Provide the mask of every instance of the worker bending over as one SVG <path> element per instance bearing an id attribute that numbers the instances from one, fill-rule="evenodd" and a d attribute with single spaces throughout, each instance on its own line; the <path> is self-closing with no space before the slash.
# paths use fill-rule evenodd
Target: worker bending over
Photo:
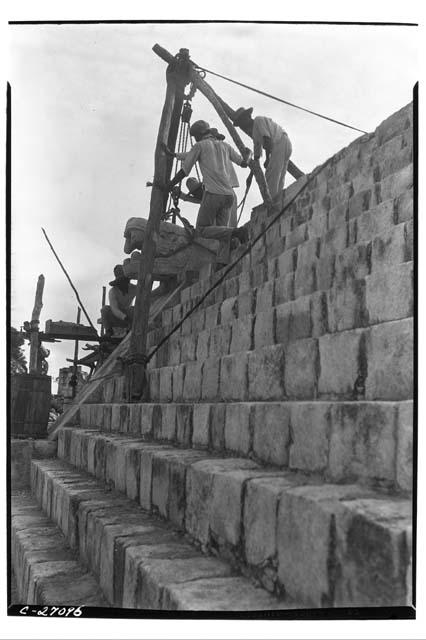
<path id="1" fill-rule="evenodd" d="M 129 330 L 132 324 L 134 308 L 132 303 L 136 295 L 137 286 L 130 283 L 130 279 L 125 276 L 122 265 L 116 265 L 114 269 L 115 279 L 109 283 L 111 287 L 109 294 L 109 305 L 102 306 L 101 313 L 102 321 L 105 331 L 105 336 L 113 336 L 113 327 L 123 327 Z"/>
<path id="2" fill-rule="evenodd" d="M 292 147 L 291 142 L 286 132 L 276 123 L 270 118 L 262 116 L 256 116 L 253 120 L 252 116 L 253 108 L 246 109 L 241 107 L 235 113 L 233 120 L 234 125 L 240 128 L 253 139 L 253 156 L 255 160 L 259 159 L 262 153 L 262 148 L 265 150 L 266 158 L 264 165 L 265 169 L 265 177 L 271 197 L 274 198 L 277 194 L 282 192 L 288 164 L 292 151 Z"/>
<path id="3" fill-rule="evenodd" d="M 184 155 L 182 168 L 167 185 L 169 191 L 185 177 L 189 175 L 197 160 L 203 177 L 204 191 L 197 218 L 196 225 L 204 237 L 220 239 L 229 235 L 229 224 L 232 210 L 235 205 L 235 196 L 233 187 L 240 186 L 232 163 L 247 168 L 247 162 L 228 144 L 221 139 L 215 130 L 211 130 L 209 125 L 206 121 L 198 120 L 190 127 L 190 134 L 195 138 L 196 142 L 190 151 Z M 234 229 L 231 237 L 236 237 L 243 243 L 248 241 L 246 228 Z"/>

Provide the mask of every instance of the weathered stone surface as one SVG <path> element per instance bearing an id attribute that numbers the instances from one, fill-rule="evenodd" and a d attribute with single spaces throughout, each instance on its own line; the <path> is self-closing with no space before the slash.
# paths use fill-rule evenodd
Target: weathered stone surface
<path id="1" fill-rule="evenodd" d="M 206 447 L 209 445 L 210 431 L 210 420 L 211 404 L 195 404 L 193 412 L 193 430 L 192 445 L 195 447 Z"/>
<path id="2" fill-rule="evenodd" d="M 396 498 L 392 500 L 376 497 L 354 500 L 341 500 L 341 508 L 336 512 L 335 527 L 336 548 L 335 557 L 340 570 L 336 575 L 336 581 L 334 589 L 334 601 L 336 606 L 401 606 L 413 604 L 408 601 L 407 582 L 410 560 L 409 537 L 410 533 L 411 511 L 409 501 Z"/>
<path id="3" fill-rule="evenodd" d="M 225 446 L 225 438 L 224 434 L 225 426 L 225 417 L 226 405 L 221 403 L 217 403 L 211 406 L 210 423 L 210 443 L 212 448 L 218 450 L 224 450 Z"/>
<path id="4" fill-rule="evenodd" d="M 330 571 L 330 551 L 333 547 L 333 519 L 337 515 L 340 501 L 345 498 L 358 497 L 360 489 L 354 486 L 323 485 L 292 488 L 282 492 L 280 499 L 278 511 L 277 541 L 278 559 L 278 576 L 287 593 L 295 598 L 299 598 L 313 606 L 333 606 L 333 577 Z"/>
<path id="5" fill-rule="evenodd" d="M 413 218 L 414 209 L 413 194 L 413 189 L 411 188 L 405 192 L 400 195 L 394 202 L 394 206 L 396 211 L 397 221 L 399 223 L 409 220 Z"/>
<path id="6" fill-rule="evenodd" d="M 287 250 L 297 246 L 302 244 L 307 238 L 307 224 L 301 224 L 295 228 L 286 235 L 286 244 Z"/>
<path id="7" fill-rule="evenodd" d="M 136 432 L 136 433 L 140 432 L 141 435 L 151 435 L 153 426 L 152 421 L 153 405 L 151 404 L 144 403 L 140 405 L 140 423 Z M 132 429 L 135 426 L 132 421 Z"/>
<path id="8" fill-rule="evenodd" d="M 210 357 L 220 357 L 226 355 L 228 356 L 231 337 L 231 329 L 230 325 L 221 325 L 211 330 L 210 340 L 210 344 L 209 353 Z"/>
<path id="9" fill-rule="evenodd" d="M 413 315 L 413 266 L 412 262 L 407 262 L 388 267 L 386 270 L 374 272 L 372 275 L 366 277 L 366 306 L 368 313 L 369 323 L 372 324 L 404 318 Z"/>
<path id="10" fill-rule="evenodd" d="M 192 400 L 199 400 L 201 393 L 202 365 L 202 362 L 194 361 L 186 364 L 185 375 L 183 389 L 183 398 L 185 401 Z"/>
<path id="11" fill-rule="evenodd" d="M 381 187 L 381 191 L 383 200 L 392 199 L 407 191 L 413 187 L 413 165 L 409 163 L 409 165 L 398 171 L 388 176 L 382 180 Z"/>
<path id="12" fill-rule="evenodd" d="M 217 303 L 210 306 L 209 307 L 205 314 L 205 330 L 209 330 L 217 326 L 218 321 L 218 317 L 220 306 L 221 305 Z"/>
<path id="13" fill-rule="evenodd" d="M 380 236 L 387 233 L 394 226 L 394 202 L 391 200 L 387 200 L 376 207 L 360 215 L 356 221 L 357 225 L 357 242 L 369 242 L 377 236 Z"/>
<path id="14" fill-rule="evenodd" d="M 397 425 L 396 464 L 396 486 L 404 491 L 412 491 L 413 487 L 413 431 L 414 427 L 413 420 L 413 404 L 410 400 L 399 404 L 398 409 Z"/>
<path id="15" fill-rule="evenodd" d="M 356 245 L 349 247 L 344 251 L 337 255 L 335 266 L 335 279 L 334 281 L 337 286 L 346 287 L 347 283 L 355 279 L 361 279 L 370 273 L 370 245 L 366 243 L 360 243 Z"/>
<path id="16" fill-rule="evenodd" d="M 366 399 L 407 400 L 412 398 L 413 390 L 413 318 L 408 318 L 392 322 L 384 323 L 371 327 L 368 334 L 367 347 L 368 375 L 366 381 Z"/>
<path id="17" fill-rule="evenodd" d="M 322 471 L 326 469 L 328 464 L 330 430 L 331 426 L 331 404 L 322 402 L 291 403 L 291 440 L 289 459 L 289 468 L 312 472 Z"/>
<path id="18" fill-rule="evenodd" d="M 395 441 L 396 403 L 350 402 L 333 405 L 331 412 L 331 431 L 330 438 L 329 471 L 330 477 L 335 481 L 362 480 L 366 479 L 378 483 L 393 484 L 395 473 L 394 465 L 395 455 Z"/>
<path id="19" fill-rule="evenodd" d="M 217 398 L 219 394 L 220 366 L 220 359 L 213 357 L 204 360 L 202 371 L 202 377 L 201 398 L 204 400 L 213 400 Z"/>
<path id="20" fill-rule="evenodd" d="M 287 274 L 276 279 L 275 286 L 275 305 L 287 302 L 294 299 L 294 272 L 287 273 Z"/>
<path id="21" fill-rule="evenodd" d="M 178 443 L 183 445 L 186 447 L 190 447 L 192 442 L 193 426 L 193 406 L 191 405 L 179 404 L 181 405 L 176 405 L 176 439 Z"/>
<path id="22" fill-rule="evenodd" d="M 238 310 L 239 318 L 242 319 L 252 314 L 254 310 L 256 301 L 255 300 L 254 291 L 250 289 L 241 293 L 238 297 Z"/>
<path id="23" fill-rule="evenodd" d="M 284 466 L 288 465 L 289 454 L 288 450 L 290 442 L 290 409 L 288 404 L 284 403 L 270 403 L 266 404 L 255 404 L 254 413 L 252 419 L 254 427 L 253 436 L 253 452 L 255 456 L 264 462 L 280 466 Z"/>
<path id="24" fill-rule="evenodd" d="M 161 367 L 160 370 L 160 398 L 162 402 L 171 402 L 173 397 L 172 386 L 172 381 L 173 367 Z"/>
<path id="25" fill-rule="evenodd" d="M 345 286 L 333 286 L 327 293 L 328 328 L 332 333 L 354 328 L 365 326 L 367 320 L 366 311 L 366 282 L 362 279 L 348 279 Z"/>
<path id="26" fill-rule="evenodd" d="M 226 406 L 226 411 L 224 435 L 226 450 L 233 451 L 247 456 L 251 449 L 251 442 L 252 438 L 251 434 L 250 415 L 253 406 L 249 403 L 231 403 Z"/>
<path id="27" fill-rule="evenodd" d="M 256 293 L 256 312 L 262 312 L 272 308 L 274 301 L 274 280 L 269 280 L 262 285 L 257 288 Z"/>
<path id="28" fill-rule="evenodd" d="M 248 376 L 249 400 L 279 400 L 285 398 L 284 377 L 284 371 L 285 351 L 283 345 L 273 345 L 249 353 L 248 362 Z"/>
<path id="29" fill-rule="evenodd" d="M 310 399 L 315 397 L 317 384 L 317 371 L 319 362 L 318 343 L 316 339 L 302 339 L 288 345 L 285 358 L 285 388 L 287 397 L 297 399 Z"/>
<path id="30" fill-rule="evenodd" d="M 344 396 L 350 398 L 352 395 L 359 371 L 359 349 L 362 330 L 353 330 L 339 333 L 320 336 L 318 340 L 320 355 L 320 372 L 318 384 L 318 393 L 329 396 Z"/>
<path id="31" fill-rule="evenodd" d="M 196 356 L 197 336 L 189 334 L 189 335 L 182 336 L 180 342 L 181 346 L 180 363 L 184 363 L 188 361 L 194 360 Z M 160 379 L 160 385 L 161 383 L 161 377 Z"/>
<path id="32" fill-rule="evenodd" d="M 221 306 L 220 313 L 220 319 L 222 325 L 230 323 L 238 316 L 238 297 L 231 297 L 233 298 L 228 298 L 223 301 Z"/>
<path id="33" fill-rule="evenodd" d="M 174 335 L 169 339 L 168 358 L 167 364 L 171 365 L 178 365 L 181 361 L 181 336 Z"/>
<path id="34" fill-rule="evenodd" d="M 184 392 L 184 381 L 186 369 L 186 365 L 182 364 L 175 367 L 173 367 L 173 378 L 172 382 L 173 386 L 173 401 L 182 401 Z"/>
<path id="35" fill-rule="evenodd" d="M 233 322 L 231 326 L 232 336 L 230 347 L 230 353 L 241 351 L 247 351 L 251 350 L 252 346 L 253 316 L 249 315 L 245 317 L 241 317 Z"/>
<path id="36" fill-rule="evenodd" d="M 269 309 L 265 311 L 258 311 L 256 314 L 254 324 L 254 348 L 257 349 L 274 343 L 275 312 L 275 309 L 270 305 L 264 308 Z M 257 309 L 262 308 L 258 306 Z"/>
<path id="37" fill-rule="evenodd" d="M 248 352 L 239 352 L 228 356 L 222 357 L 221 362 L 220 391 L 220 396 L 222 400 L 241 401 L 246 399 L 248 383 L 247 378 L 248 356 Z"/>
<path id="38" fill-rule="evenodd" d="M 319 336 L 329 332 L 327 296 L 326 292 L 320 291 L 313 293 L 310 297 L 311 328 L 311 333 L 312 337 L 319 337 Z"/>

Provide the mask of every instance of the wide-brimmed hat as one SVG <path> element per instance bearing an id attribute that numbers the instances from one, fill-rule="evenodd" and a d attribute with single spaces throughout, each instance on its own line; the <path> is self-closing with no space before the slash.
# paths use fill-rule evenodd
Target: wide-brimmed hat
<path id="1" fill-rule="evenodd" d="M 186 181 L 186 186 L 188 189 L 189 193 L 192 193 L 202 186 L 201 182 L 195 178 L 191 177 L 188 177 Z"/>
<path id="2" fill-rule="evenodd" d="M 242 107 L 238 109 L 237 109 L 234 116 L 233 121 L 234 125 L 239 126 L 240 122 L 250 118 L 253 111 L 253 108 L 249 108 L 247 109 Z"/>
<path id="3" fill-rule="evenodd" d="M 209 132 L 210 130 L 210 126 L 208 122 L 203 120 L 198 120 L 191 125 L 190 130 L 190 135 L 194 137 L 198 137 L 203 135 Z"/>
<path id="4" fill-rule="evenodd" d="M 129 281 L 129 278 L 124 274 L 124 270 L 123 265 L 119 265 L 121 264 L 115 266 L 113 271 L 114 273 L 115 279 L 109 283 L 110 287 L 115 285 L 120 284 L 126 281 Z"/>

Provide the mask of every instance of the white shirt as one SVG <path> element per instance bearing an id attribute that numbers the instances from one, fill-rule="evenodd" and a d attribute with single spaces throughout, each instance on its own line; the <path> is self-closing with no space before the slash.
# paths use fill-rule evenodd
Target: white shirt
<path id="1" fill-rule="evenodd" d="M 286 132 L 276 123 L 270 118 L 262 116 L 258 116 L 254 118 L 253 133 L 252 132 L 253 141 L 253 148 L 254 156 L 256 157 L 260 156 L 263 145 L 263 138 L 266 137 L 270 138 L 272 143 L 279 141 Z"/>
<path id="2" fill-rule="evenodd" d="M 193 148 L 183 157 L 183 170 L 187 176 L 196 162 L 198 161 L 203 178 L 203 182 L 207 192 L 215 194 L 233 195 L 233 187 L 238 187 L 239 183 L 234 169 L 232 163 L 239 165 L 243 162 L 242 158 L 227 142 L 225 142 L 209 136 L 194 144 Z"/>

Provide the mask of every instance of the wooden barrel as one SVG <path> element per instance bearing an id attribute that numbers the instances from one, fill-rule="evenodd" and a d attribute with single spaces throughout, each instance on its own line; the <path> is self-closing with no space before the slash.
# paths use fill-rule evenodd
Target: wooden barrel
<path id="1" fill-rule="evenodd" d="M 26 374 L 17 374 L 11 376 L 11 432 L 12 436 L 41 437 L 47 437 L 47 427 L 51 403 L 51 377 L 46 375 Z"/>

